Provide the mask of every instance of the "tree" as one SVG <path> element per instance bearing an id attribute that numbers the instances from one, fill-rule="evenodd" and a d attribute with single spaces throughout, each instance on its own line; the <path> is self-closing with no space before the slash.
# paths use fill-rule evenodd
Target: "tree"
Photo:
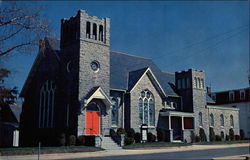
<path id="1" fill-rule="evenodd" d="M 13 56 L 18 53 L 23 52 L 28 52 L 36 46 L 38 46 L 40 39 L 43 39 L 45 36 L 50 34 L 49 25 L 48 21 L 44 15 L 42 15 L 42 7 L 29 2 L 2 1 L 0 4 L 0 62 L 9 55 Z M 6 69 L 1 64 L 0 69 L 0 110 L 10 104 L 14 103 L 17 97 L 18 92 L 16 87 L 10 88 L 6 88 L 4 81 L 8 76 L 10 74 L 10 70 Z M 0 117 L 1 120 L 1 114 Z"/>
<path id="2" fill-rule="evenodd" d="M 49 34 L 49 25 L 48 21 L 42 13 L 42 9 L 41 6 L 35 5 L 30 3 L 9 1 L 4 1 L 1 3 L 0 14 L 0 57 L 16 53 L 18 53 L 13 51 L 21 52 L 25 51 L 26 52 L 33 47 L 38 45 L 40 39 Z"/>

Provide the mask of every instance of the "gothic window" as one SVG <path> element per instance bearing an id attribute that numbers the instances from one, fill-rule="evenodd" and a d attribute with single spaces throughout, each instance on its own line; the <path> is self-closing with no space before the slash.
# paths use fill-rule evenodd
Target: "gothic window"
<path id="1" fill-rule="evenodd" d="M 152 94 L 149 90 L 145 90 L 141 92 L 139 100 L 139 121 L 140 125 L 142 124 L 146 124 L 150 126 L 154 126 L 155 124 L 155 105 L 154 98 Z"/>
<path id="2" fill-rule="evenodd" d="M 233 117 L 234 116 L 230 115 L 230 126 L 233 127 L 234 126 L 234 122 Z"/>
<path id="3" fill-rule="evenodd" d="M 178 79 L 178 89 L 181 89 L 182 88 L 181 83 L 181 79 Z"/>
<path id="4" fill-rule="evenodd" d="M 40 90 L 40 96 L 39 113 L 39 128 L 52 128 L 53 126 L 54 107 L 54 98 L 55 94 L 56 86 L 54 82 L 50 80 L 47 80 L 43 85 Z"/>
<path id="5" fill-rule="evenodd" d="M 90 22 L 87 22 L 86 25 L 86 38 L 90 38 Z"/>
<path id="6" fill-rule="evenodd" d="M 189 78 L 186 78 L 186 81 L 187 85 L 186 83 L 187 88 L 190 88 L 190 82 Z"/>
<path id="7" fill-rule="evenodd" d="M 210 114 L 210 126 L 214 126 L 214 118 L 213 114 Z"/>
<path id="8" fill-rule="evenodd" d="M 201 82 L 199 77 L 198 79 L 198 87 L 196 88 L 201 88 Z"/>
<path id="9" fill-rule="evenodd" d="M 101 24 L 99 27 L 99 41 L 102 41 L 103 43 L 103 26 Z"/>
<path id="10" fill-rule="evenodd" d="M 186 81 L 184 77 L 182 80 L 182 88 L 185 89 L 186 87 Z"/>
<path id="11" fill-rule="evenodd" d="M 97 40 L 97 26 L 94 22 L 93 25 L 93 39 Z"/>
<path id="12" fill-rule="evenodd" d="M 195 76 L 194 81 L 194 88 L 198 88 L 197 78 Z"/>
<path id="13" fill-rule="evenodd" d="M 222 113 L 220 116 L 220 122 L 221 126 L 224 126 L 224 117 Z"/>
<path id="14" fill-rule="evenodd" d="M 202 113 L 200 111 L 199 116 L 199 126 L 203 126 L 202 117 Z"/>
<path id="15" fill-rule="evenodd" d="M 204 81 L 205 80 L 201 79 L 201 88 L 204 88 Z"/>
<path id="16" fill-rule="evenodd" d="M 117 126 L 118 124 L 118 102 L 117 98 L 112 98 L 112 124 L 113 126 Z"/>

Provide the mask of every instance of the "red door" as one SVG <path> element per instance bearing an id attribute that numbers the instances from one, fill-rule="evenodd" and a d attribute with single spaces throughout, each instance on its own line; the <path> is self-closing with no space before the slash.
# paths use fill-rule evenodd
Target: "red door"
<path id="1" fill-rule="evenodd" d="M 100 117 L 99 112 L 85 112 L 87 113 L 86 116 L 86 134 L 89 135 L 99 135 L 100 133 Z"/>

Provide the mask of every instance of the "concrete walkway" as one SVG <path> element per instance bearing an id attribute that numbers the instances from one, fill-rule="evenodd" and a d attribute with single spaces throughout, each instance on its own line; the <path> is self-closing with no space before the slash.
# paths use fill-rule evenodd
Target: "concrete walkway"
<path id="1" fill-rule="evenodd" d="M 51 154 L 43 154 L 39 156 L 40 160 L 44 160 L 67 159 L 88 158 L 112 156 L 127 155 L 134 155 L 143 154 L 158 153 L 175 152 L 188 151 L 199 150 L 220 149 L 224 148 L 245 147 L 249 147 L 249 143 L 243 143 L 239 144 L 221 145 L 194 145 L 190 146 L 172 147 L 167 147 L 155 149 L 144 149 L 128 150 L 122 149 L 124 150 L 109 150 L 94 152 L 65 153 Z M 31 160 L 38 159 L 38 155 L 24 155 L 20 156 L 0 156 L 0 160 Z M 245 155 L 239 155 L 224 157 L 214 157 L 214 159 L 245 159 L 246 156 L 250 156 L 249 154 Z"/>

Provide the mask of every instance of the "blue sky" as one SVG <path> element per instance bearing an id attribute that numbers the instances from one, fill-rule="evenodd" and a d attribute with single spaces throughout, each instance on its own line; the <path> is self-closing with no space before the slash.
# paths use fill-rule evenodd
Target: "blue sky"
<path id="1" fill-rule="evenodd" d="M 211 86 L 213 91 L 218 91 L 248 87 L 249 53 L 249 1 L 202 1 L 192 1 L 188 2 L 180 1 L 176 2 L 166 1 L 162 1 L 158 2 L 154 1 L 137 2 L 133 1 L 98 1 L 94 2 L 90 1 L 71 1 L 52 2 L 46 1 L 34 3 L 45 5 L 46 7 L 45 15 L 49 18 L 52 23 L 52 29 L 56 36 L 60 39 L 60 20 L 63 18 L 68 18 L 75 15 L 79 9 L 83 9 L 90 15 L 102 18 L 107 17 L 111 18 L 111 50 L 152 58 L 157 65 L 164 71 L 171 72 L 186 70 L 192 68 L 206 71 L 206 85 Z M 21 90 L 23 84 L 28 75 L 30 69 L 37 53 L 26 55 L 18 55 L 9 59 L 4 65 L 13 70 L 13 74 L 9 78 L 8 86 L 17 86 Z"/>

